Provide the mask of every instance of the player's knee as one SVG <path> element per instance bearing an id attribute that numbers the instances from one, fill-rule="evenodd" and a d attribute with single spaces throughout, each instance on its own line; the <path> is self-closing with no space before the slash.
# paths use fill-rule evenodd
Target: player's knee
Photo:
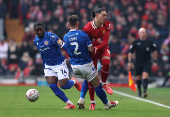
<path id="1" fill-rule="evenodd" d="M 64 86 L 67 84 L 62 84 L 61 82 L 60 86 L 62 89 L 66 89 Z"/>
<path id="2" fill-rule="evenodd" d="M 149 76 L 149 74 L 145 72 L 142 74 L 143 79 L 147 79 Z"/>
<path id="3" fill-rule="evenodd" d="M 64 86 L 67 85 L 68 79 L 61 79 L 63 80 L 59 80 L 59 84 L 62 89 L 65 89 Z"/>
<path id="4" fill-rule="evenodd" d="M 105 66 L 109 66 L 110 64 L 110 60 L 108 59 L 103 59 L 102 61 L 102 65 Z"/>

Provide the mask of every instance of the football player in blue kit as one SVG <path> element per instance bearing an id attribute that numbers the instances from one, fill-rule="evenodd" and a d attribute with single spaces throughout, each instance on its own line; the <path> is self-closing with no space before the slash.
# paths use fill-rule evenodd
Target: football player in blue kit
<path id="1" fill-rule="evenodd" d="M 69 89 L 74 85 L 80 92 L 81 90 L 81 85 L 77 82 L 75 78 L 74 78 L 71 80 L 69 80 L 69 72 L 66 64 L 66 60 L 64 56 L 62 56 L 60 48 L 62 48 L 66 50 L 64 43 L 58 36 L 52 33 L 48 32 L 45 31 L 44 25 L 40 22 L 36 22 L 34 25 L 34 30 L 37 36 L 35 37 L 34 41 L 33 41 L 38 50 L 40 51 L 43 62 L 45 76 L 50 88 L 51 88 L 57 97 L 58 97 L 67 104 L 67 107 L 63 108 L 64 109 L 74 109 L 75 107 L 75 106 L 66 96 L 63 91 L 59 88 L 58 88 L 57 83 L 59 80 L 60 87 L 63 89 Z"/>
<path id="2" fill-rule="evenodd" d="M 90 57 L 89 52 L 94 52 L 94 48 L 91 42 L 89 37 L 85 32 L 81 31 L 78 30 L 79 23 L 78 21 L 78 17 L 77 15 L 73 15 L 68 18 L 68 26 L 70 27 L 70 31 L 65 35 L 63 39 L 64 39 L 65 45 L 67 49 L 70 59 L 71 66 L 77 78 L 81 78 L 85 79 L 85 82 L 83 82 L 81 92 L 79 102 L 78 100 L 79 109 L 83 109 L 85 108 L 84 104 L 85 98 L 85 94 L 87 93 L 88 87 L 88 82 L 92 82 L 91 83 L 95 88 L 96 93 L 99 98 L 100 98 L 104 105 L 105 110 L 106 109 L 109 109 L 118 105 L 118 101 L 108 101 L 106 93 L 104 91 L 100 82 L 100 79 L 97 72 L 92 60 Z"/>

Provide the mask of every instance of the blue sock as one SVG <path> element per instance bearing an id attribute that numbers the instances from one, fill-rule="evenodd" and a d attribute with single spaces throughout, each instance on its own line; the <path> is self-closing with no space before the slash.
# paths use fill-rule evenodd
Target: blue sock
<path id="1" fill-rule="evenodd" d="M 101 84 L 97 87 L 95 87 L 96 94 L 101 100 L 104 104 L 107 104 L 108 100 L 107 101 L 107 96 L 103 89 L 102 90 L 102 85 Z"/>
<path id="2" fill-rule="evenodd" d="M 69 100 L 64 93 L 60 88 L 58 88 L 57 84 L 50 84 L 49 86 L 53 91 L 57 97 L 59 97 L 62 101 L 66 102 L 65 103 Z"/>
<path id="3" fill-rule="evenodd" d="M 86 80 L 85 79 L 82 85 L 80 96 L 80 98 L 85 98 L 85 96 L 88 90 L 88 81 Z"/>
<path id="4" fill-rule="evenodd" d="M 68 80 L 66 85 L 60 88 L 65 89 L 69 89 L 74 85 L 74 81 L 72 80 Z"/>

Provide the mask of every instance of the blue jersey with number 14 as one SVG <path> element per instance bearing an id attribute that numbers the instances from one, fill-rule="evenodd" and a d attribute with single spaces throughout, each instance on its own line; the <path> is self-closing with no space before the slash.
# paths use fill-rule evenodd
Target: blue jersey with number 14
<path id="1" fill-rule="evenodd" d="M 93 60 L 91 58 L 90 60 L 89 50 L 88 52 L 88 47 L 92 45 L 91 41 L 89 37 L 85 32 L 77 30 L 71 30 L 64 36 L 65 46 L 67 47 L 67 51 L 70 57 L 70 63 L 73 65 L 81 65 L 89 63 Z"/>

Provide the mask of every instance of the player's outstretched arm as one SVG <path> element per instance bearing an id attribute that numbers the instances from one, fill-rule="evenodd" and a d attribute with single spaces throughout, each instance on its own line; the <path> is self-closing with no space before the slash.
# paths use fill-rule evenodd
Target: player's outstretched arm
<path id="1" fill-rule="evenodd" d="M 67 51 L 67 49 L 64 42 L 59 38 L 57 42 L 59 44 L 60 48 L 61 48 Z"/>

